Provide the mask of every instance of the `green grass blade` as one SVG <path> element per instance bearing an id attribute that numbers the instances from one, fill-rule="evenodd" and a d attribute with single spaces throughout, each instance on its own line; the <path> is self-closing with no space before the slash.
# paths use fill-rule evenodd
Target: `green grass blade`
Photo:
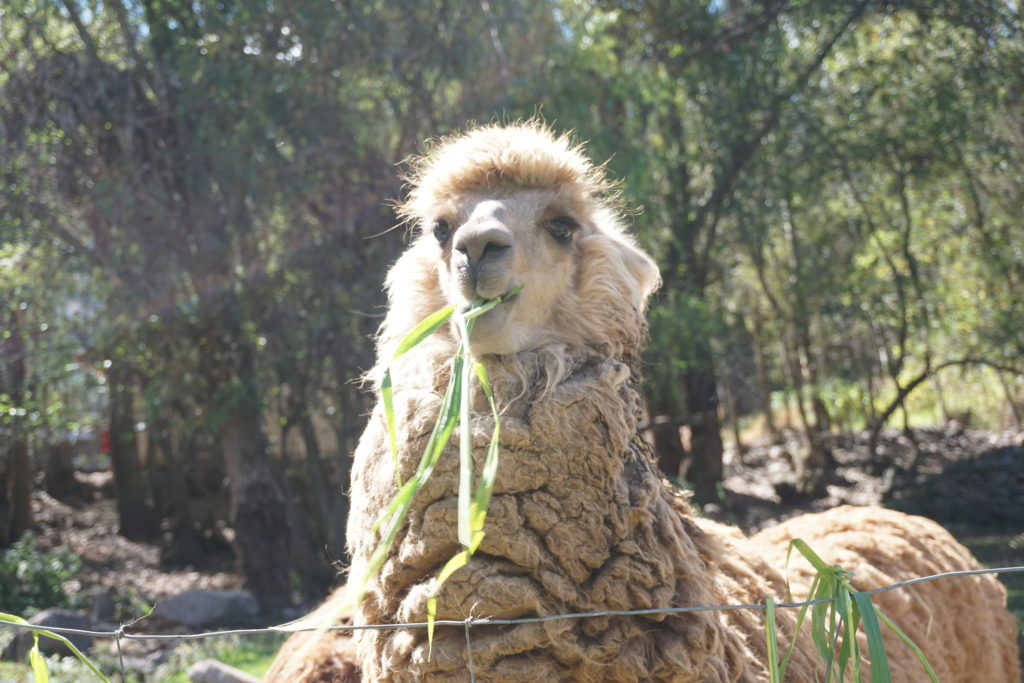
<path id="1" fill-rule="evenodd" d="M 830 607 L 830 603 L 819 603 L 811 606 L 811 631 L 812 639 L 823 661 L 828 662 L 831 647 L 830 630 L 826 626 L 826 619 Z M 833 578 L 831 573 L 818 574 L 820 579 L 817 593 L 812 596 L 812 600 L 829 599 L 834 599 Z"/>
<path id="2" fill-rule="evenodd" d="M 33 646 L 30 650 L 28 656 L 33 673 L 35 683 L 48 683 L 49 679 L 46 664 L 41 654 L 39 647 L 38 633 L 33 630 Z"/>
<path id="3" fill-rule="evenodd" d="M 451 305 L 435 312 L 423 320 L 406 335 L 400 343 L 392 357 L 393 361 L 417 345 L 432 334 L 451 318 L 456 309 L 456 305 Z"/>
<path id="4" fill-rule="evenodd" d="M 393 389 L 390 368 L 386 368 L 384 372 L 381 383 L 381 390 L 382 401 L 384 408 L 390 448 L 395 472 L 396 482 L 400 488 L 402 485 L 397 448 L 396 425 L 394 416 L 393 397 Z"/>
<path id="5" fill-rule="evenodd" d="M 891 675 L 884 643 L 874 606 L 868 594 L 860 592 L 854 592 L 852 596 L 860 611 L 861 617 L 868 642 L 868 650 L 871 661 L 871 683 L 891 683 Z"/>
<path id="6" fill-rule="evenodd" d="M 861 681 L 860 653 L 856 635 L 860 619 L 858 605 L 850 599 L 850 593 L 845 582 L 836 597 L 836 610 L 841 616 L 843 621 L 842 642 L 838 657 L 839 674 L 840 680 L 844 680 L 846 669 L 852 665 L 851 672 L 854 681 Z"/>
<path id="7" fill-rule="evenodd" d="M 833 573 L 833 568 L 823 561 L 802 539 L 797 538 L 790 541 L 790 548 L 795 548 L 808 560 L 815 570 L 821 573 Z"/>
<path id="8" fill-rule="evenodd" d="M 822 659 L 826 664 L 826 682 L 831 679 L 833 668 L 833 644 L 835 640 L 837 626 L 834 603 L 820 603 L 812 606 L 811 631 L 812 639 Z M 811 599 L 835 599 L 837 592 L 837 580 L 835 570 L 826 563 L 801 539 L 791 539 L 787 555 L 794 547 L 804 556 L 816 571 L 819 579 L 817 592 L 811 595 Z"/>
<path id="9" fill-rule="evenodd" d="M 487 300 L 477 299 L 474 303 L 462 316 L 466 321 L 471 321 L 489 311 L 499 304 L 509 300 L 519 293 L 523 289 L 523 285 L 518 285 L 505 294 L 496 298 Z"/>
<path id="10" fill-rule="evenodd" d="M 496 477 L 499 461 L 500 426 L 499 417 L 494 398 L 485 367 L 482 363 L 473 362 L 473 369 L 487 398 L 494 421 L 494 426 L 488 448 L 487 454 L 473 499 L 472 508 L 472 528 L 474 541 L 471 547 L 473 552 L 479 544 L 483 537 L 483 531 Z"/>
<path id="11" fill-rule="evenodd" d="M 468 549 L 457 553 L 446 563 L 438 575 L 434 590 L 428 599 L 427 606 L 428 658 L 431 654 L 434 629 L 434 624 L 436 617 L 437 600 L 442 586 L 449 577 L 468 563 L 471 553 Z"/>
<path id="12" fill-rule="evenodd" d="M 461 392 L 459 418 L 460 425 L 459 474 L 457 529 L 459 542 L 465 548 L 472 543 L 471 504 L 473 457 L 471 406 L 471 392 L 472 362 L 464 357 L 460 373 L 455 379 L 461 383 Z M 468 353 L 468 342 L 472 329 L 472 322 L 462 318 L 460 322 L 464 345 L 459 348 L 459 354 Z"/>
<path id="13" fill-rule="evenodd" d="M 411 497 L 430 476 L 440 456 L 449 442 L 458 417 L 457 413 L 461 395 L 461 385 L 457 382 L 450 382 L 443 399 L 441 409 L 414 476 L 404 485 L 375 523 L 371 530 L 377 531 L 395 512 L 407 497 Z M 457 356 L 452 374 L 461 373 L 462 359 Z"/>
<path id="14" fill-rule="evenodd" d="M 407 516 L 410 505 L 411 496 L 408 496 L 406 501 L 400 504 L 390 519 L 375 549 L 371 555 L 365 573 L 356 581 L 354 602 L 358 604 L 364 596 L 370 579 L 377 574 L 384 562 L 402 524 Z"/>
<path id="15" fill-rule="evenodd" d="M 386 510 L 373 526 L 374 532 L 386 525 L 386 529 L 371 556 L 364 574 L 356 581 L 354 589 L 356 605 L 363 598 L 369 580 L 376 575 L 385 560 L 397 534 L 408 513 L 413 498 L 421 486 L 427 481 L 449 441 L 458 420 L 458 409 L 461 396 L 461 386 L 459 382 L 451 382 L 442 401 L 442 407 L 415 474 L 399 491 Z M 454 371 L 456 377 L 462 370 L 463 363 L 461 357 L 456 357 Z"/>
<path id="16" fill-rule="evenodd" d="M 889 618 L 886 614 L 876 607 L 875 611 L 879 618 L 909 647 L 913 650 L 930 679 L 934 683 L 939 683 L 939 679 L 928 661 L 926 656 L 917 644 L 899 628 L 899 626 Z"/>
<path id="17" fill-rule="evenodd" d="M 776 620 L 776 613 L 775 602 L 773 598 L 766 598 L 766 617 L 765 628 L 766 642 L 769 661 L 769 679 L 770 683 L 781 683 L 781 679 L 778 662 L 778 638 Z"/>
<path id="18" fill-rule="evenodd" d="M 779 674 L 780 680 L 785 680 L 785 674 L 798 641 L 798 637 L 809 608 L 807 604 L 800 608 L 790 644 L 779 668 Z M 813 596 L 817 591 L 821 579 L 820 574 L 815 576 L 809 589 L 808 596 Z M 789 590 L 787 581 L 787 592 L 790 600 L 793 594 Z"/>

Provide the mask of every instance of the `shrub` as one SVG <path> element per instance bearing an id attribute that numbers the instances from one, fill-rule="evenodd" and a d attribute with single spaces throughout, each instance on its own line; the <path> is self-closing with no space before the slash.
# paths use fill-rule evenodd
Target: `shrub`
<path id="1" fill-rule="evenodd" d="M 81 569 L 81 560 L 69 549 L 63 546 L 53 550 L 41 549 L 32 533 L 26 533 L 22 538 L 0 554 L 0 606 L 4 611 L 23 616 L 51 607 L 73 607 L 73 600 L 64 589 L 63 583 Z"/>

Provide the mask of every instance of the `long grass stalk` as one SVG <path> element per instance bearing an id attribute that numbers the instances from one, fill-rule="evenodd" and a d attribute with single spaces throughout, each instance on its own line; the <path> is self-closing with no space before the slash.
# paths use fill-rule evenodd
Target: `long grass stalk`
<path id="1" fill-rule="evenodd" d="M 448 578 L 467 563 L 482 541 L 486 515 L 493 489 L 498 463 L 499 416 L 485 367 L 473 357 L 470 341 L 475 320 L 499 304 L 509 300 L 522 289 L 520 285 L 499 298 L 485 300 L 479 299 L 464 312 L 458 313 L 455 306 L 448 306 L 427 317 L 403 338 L 392 357 L 392 363 L 427 338 L 454 317 L 461 339 L 454 358 L 450 380 L 433 430 L 414 474 L 404 483 L 401 478 L 393 400 L 394 386 L 390 365 L 385 369 L 380 386 L 398 492 L 372 528 L 382 534 L 361 576 L 355 578 L 351 594 L 354 605 L 361 601 L 370 582 L 377 575 L 406 519 L 415 495 L 430 476 L 456 428 L 460 437 L 457 535 L 461 548 L 442 568 L 435 581 L 435 588 L 427 604 L 428 637 L 432 640 L 439 591 Z M 472 380 L 474 375 L 485 394 L 495 425 L 478 481 L 473 483 L 472 413 Z"/>

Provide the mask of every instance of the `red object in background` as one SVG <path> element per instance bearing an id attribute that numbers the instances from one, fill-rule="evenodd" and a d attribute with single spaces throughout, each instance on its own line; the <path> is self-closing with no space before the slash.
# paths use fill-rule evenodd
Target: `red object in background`
<path id="1" fill-rule="evenodd" d="M 106 428 L 101 431 L 100 446 L 102 454 L 109 455 L 111 451 L 111 434 L 110 429 Z"/>

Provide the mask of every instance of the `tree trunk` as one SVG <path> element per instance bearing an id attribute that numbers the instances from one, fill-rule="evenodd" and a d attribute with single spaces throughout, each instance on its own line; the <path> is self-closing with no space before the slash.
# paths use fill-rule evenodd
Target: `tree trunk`
<path id="1" fill-rule="evenodd" d="M 682 465 L 686 460 L 687 454 L 680 439 L 679 426 L 675 419 L 669 416 L 662 416 L 653 420 L 650 429 L 652 439 L 659 467 L 669 480 L 673 481 L 682 475 Z"/>
<path id="2" fill-rule="evenodd" d="M 1004 376 L 1003 372 L 996 370 L 995 372 L 999 379 L 1002 388 L 1004 392 L 1006 402 L 1014 419 L 1014 426 L 1019 429 L 1024 423 L 1022 417 L 1021 410 L 1014 398 L 1012 391 Z"/>
<path id="3" fill-rule="evenodd" d="M 771 384 L 768 377 L 767 360 L 761 342 L 763 335 L 763 324 L 760 313 L 758 311 L 754 317 L 754 334 L 753 345 L 755 356 L 756 377 L 760 393 L 761 405 L 761 411 L 764 416 L 766 425 L 773 443 L 782 443 L 782 437 L 773 414 L 771 398 Z"/>
<path id="4" fill-rule="evenodd" d="M 107 371 L 109 407 L 110 454 L 114 488 L 119 518 L 119 534 L 134 541 L 152 538 L 160 532 L 154 509 L 146 501 L 146 481 L 138 455 L 132 387 L 127 366 L 115 361 Z"/>
<path id="5" fill-rule="evenodd" d="M 802 494 L 816 496 L 824 492 L 824 473 L 828 459 L 824 445 L 816 428 L 810 421 L 804 393 L 805 377 L 802 362 L 793 357 L 799 355 L 799 350 L 793 350 L 783 341 L 781 345 L 784 364 L 794 389 L 801 432 L 806 450 L 802 457 L 794 457 L 796 473 L 796 488 Z"/>
<path id="6" fill-rule="evenodd" d="M 299 418 L 300 429 L 305 448 L 305 456 L 306 474 L 310 493 L 318 519 L 317 526 L 323 534 L 323 540 L 329 543 L 331 539 L 330 483 L 323 462 L 319 442 L 316 437 L 314 424 L 311 417 L 306 413 Z"/>
<path id="7" fill-rule="evenodd" d="M 73 448 L 70 442 L 66 440 L 62 440 L 50 447 L 45 467 L 44 482 L 47 493 L 57 500 L 66 501 L 73 499 L 78 491 L 78 486 L 74 475 L 73 458 Z"/>
<path id="8" fill-rule="evenodd" d="M 726 373 L 723 378 L 723 388 L 726 400 L 727 416 L 729 427 L 734 441 L 737 457 L 741 456 L 745 450 L 742 441 L 739 419 L 740 405 L 735 379 L 731 373 Z"/>
<path id="9" fill-rule="evenodd" d="M 718 500 L 718 487 L 723 477 L 723 447 L 718 409 L 719 404 L 712 351 L 708 340 L 695 340 L 694 362 L 687 370 L 684 378 L 687 400 L 688 418 L 691 429 L 690 465 L 686 478 L 694 484 L 696 502 L 704 504 Z"/>
<path id="10" fill-rule="evenodd" d="M 810 348 L 808 337 L 809 332 L 805 328 L 800 335 L 800 349 L 802 383 L 809 389 L 811 406 L 814 417 L 814 425 L 807 424 L 805 416 L 805 433 L 808 444 L 809 452 L 805 469 L 806 474 L 804 484 L 806 492 L 814 494 L 821 494 L 825 492 L 824 483 L 829 474 L 835 471 L 837 465 L 832 452 L 825 444 L 825 435 L 831 430 L 831 417 L 819 393 L 817 360 Z"/>
<path id="11" fill-rule="evenodd" d="M 276 609 L 290 604 L 290 537 L 285 497 L 271 467 L 262 422 L 261 402 L 251 381 L 252 373 L 248 372 L 237 382 L 232 395 L 228 396 L 221 431 L 221 442 L 231 495 L 230 520 L 235 532 L 235 548 L 238 561 L 247 588 L 255 594 L 265 608 Z M 243 358 L 242 370 L 250 369 Z"/>
<path id="12" fill-rule="evenodd" d="M 934 375 L 932 380 L 936 391 L 937 401 L 939 406 L 942 422 L 944 425 L 950 422 L 950 414 L 945 397 L 944 386 L 939 375 Z"/>
<path id="13" fill-rule="evenodd" d="M 174 436 L 168 424 L 158 422 L 153 429 L 153 443 L 159 449 L 164 461 L 164 478 L 163 485 L 166 489 L 167 513 L 172 518 L 170 543 L 162 550 L 162 559 L 172 564 L 182 566 L 196 563 L 203 554 L 201 537 L 193 522 L 189 504 L 189 492 L 184 470 Z"/>
<path id="14" fill-rule="evenodd" d="M 0 548 L 6 548 L 32 527 L 32 513 L 31 506 L 32 480 L 31 463 L 28 446 L 28 434 L 23 414 L 9 415 L 6 424 L 0 423 L 0 468 L 0 484 L 4 487 L 0 491 Z M 24 321 L 23 311 L 15 310 L 10 315 L 6 338 L 0 336 L 0 394 L 5 393 L 13 405 L 22 408 L 27 395 L 26 346 L 21 331 Z"/>

